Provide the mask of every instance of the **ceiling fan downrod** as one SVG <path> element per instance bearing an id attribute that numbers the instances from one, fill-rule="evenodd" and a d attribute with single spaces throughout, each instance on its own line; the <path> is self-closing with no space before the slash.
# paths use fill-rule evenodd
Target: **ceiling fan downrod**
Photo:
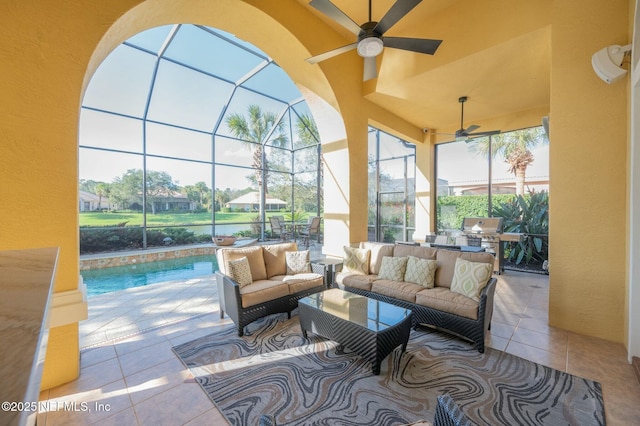
<path id="1" fill-rule="evenodd" d="M 461 104 L 461 120 L 460 129 L 464 129 L 463 125 L 464 115 L 464 104 L 468 99 L 468 97 L 466 96 L 461 96 L 463 97 L 459 97 L 459 101 Z"/>

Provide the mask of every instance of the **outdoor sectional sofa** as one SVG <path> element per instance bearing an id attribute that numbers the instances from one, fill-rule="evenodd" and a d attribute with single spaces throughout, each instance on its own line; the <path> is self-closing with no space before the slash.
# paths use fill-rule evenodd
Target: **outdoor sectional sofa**
<path id="1" fill-rule="evenodd" d="M 216 273 L 216 278 L 220 300 L 220 314 L 223 319 L 226 312 L 237 326 L 238 336 L 243 336 L 245 326 L 258 319 L 268 315 L 285 312 L 291 317 L 291 311 L 297 308 L 299 299 L 325 289 L 323 275 L 311 272 L 308 251 L 298 251 L 296 242 L 238 248 L 221 248 L 216 253 L 219 269 Z"/>
<path id="2" fill-rule="evenodd" d="M 478 352 L 484 352 L 485 335 L 490 326 L 493 309 L 493 301 L 497 280 L 491 276 L 495 256 L 489 253 L 474 253 L 399 244 L 391 244 L 368 242 L 360 242 L 358 249 L 345 247 L 346 255 L 343 270 L 335 275 L 334 285 L 345 290 L 413 310 L 413 325 L 415 329 L 420 324 L 436 327 L 472 341 Z M 427 288 L 423 285 L 405 281 L 403 277 L 393 281 L 380 275 L 385 257 L 406 258 L 414 257 L 413 262 L 429 264 L 436 269 L 431 271 L 433 288 Z M 476 290 L 480 293 L 473 298 L 451 290 L 452 281 L 460 276 L 460 265 L 476 265 L 486 270 L 478 276 L 486 277 L 486 283 L 481 283 Z M 353 265 L 352 255 L 356 256 L 362 264 L 358 267 Z M 434 260 L 438 263 L 418 261 L 414 258 Z M 457 262 L 458 258 L 472 263 Z M 492 266 L 483 268 L 485 263 Z"/>

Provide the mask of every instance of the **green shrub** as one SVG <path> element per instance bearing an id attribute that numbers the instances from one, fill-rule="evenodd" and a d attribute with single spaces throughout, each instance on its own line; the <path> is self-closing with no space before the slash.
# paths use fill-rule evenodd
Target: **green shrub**
<path id="1" fill-rule="evenodd" d="M 143 246 L 143 235 L 141 227 L 97 228 L 80 228 L 80 254 L 121 251 L 138 249 Z M 211 236 L 207 234 L 196 234 L 184 228 L 167 228 L 163 229 L 147 229 L 147 247 L 154 247 L 166 245 L 165 238 L 171 238 L 171 244 L 178 245 L 185 245 L 197 243 L 211 242 Z"/>
<path id="2" fill-rule="evenodd" d="M 505 250 L 505 259 L 517 265 L 523 264 L 528 265 L 532 264 L 541 265 L 548 257 L 548 228 L 549 224 L 548 205 L 548 192 L 544 191 L 537 193 L 533 192 L 524 196 L 519 196 L 494 208 L 494 216 L 503 218 L 503 226 L 504 232 L 514 232 L 528 235 L 523 242 L 513 243 Z"/>
<path id="3" fill-rule="evenodd" d="M 486 217 L 489 215 L 488 210 L 488 199 L 487 195 L 466 195 L 462 196 L 441 196 L 437 198 L 437 230 L 454 229 L 460 229 L 462 222 L 465 217 Z M 492 196 L 492 205 L 495 206 L 509 201 L 515 198 L 515 195 L 509 194 L 498 194 Z M 494 211 L 493 216 L 498 216 Z"/>

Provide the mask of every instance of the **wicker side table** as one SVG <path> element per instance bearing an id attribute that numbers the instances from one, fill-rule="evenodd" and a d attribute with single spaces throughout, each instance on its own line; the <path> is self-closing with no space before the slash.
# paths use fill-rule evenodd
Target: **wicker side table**
<path id="1" fill-rule="evenodd" d="M 312 259 L 310 263 L 311 263 L 312 272 L 320 274 L 324 276 L 324 280 L 326 288 L 329 289 L 333 288 L 334 280 L 335 273 L 341 271 L 343 263 L 343 259 L 339 258 L 323 257 L 322 258 Z"/>

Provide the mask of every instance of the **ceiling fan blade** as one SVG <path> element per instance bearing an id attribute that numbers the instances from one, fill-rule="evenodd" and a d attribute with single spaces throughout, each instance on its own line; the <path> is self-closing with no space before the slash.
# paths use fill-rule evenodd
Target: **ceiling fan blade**
<path id="1" fill-rule="evenodd" d="M 464 141 L 465 143 L 469 143 L 474 141 L 477 138 L 483 137 L 490 136 L 501 133 L 501 131 L 499 130 L 495 130 L 491 131 L 479 132 L 474 133 L 466 134 L 466 137 L 459 139 L 456 140 L 459 141 Z"/>
<path id="2" fill-rule="evenodd" d="M 401 19 L 418 4 L 423 0 L 397 0 L 378 23 L 374 29 L 377 32 L 382 35 Z"/>
<path id="3" fill-rule="evenodd" d="M 465 129 L 463 133 L 468 134 L 474 131 L 479 128 L 481 127 L 477 125 L 470 125 Z"/>
<path id="4" fill-rule="evenodd" d="M 313 0 L 308 4 L 321 12 L 357 36 L 360 34 L 361 30 L 360 26 L 353 21 L 350 17 L 343 12 L 329 0 Z"/>
<path id="5" fill-rule="evenodd" d="M 357 42 L 344 46 L 340 47 L 318 55 L 311 57 L 306 59 L 306 61 L 312 64 L 316 64 L 317 63 L 333 57 L 354 49 L 357 47 Z"/>
<path id="6" fill-rule="evenodd" d="M 376 57 L 365 57 L 364 60 L 364 73 L 363 80 L 366 81 L 377 77 L 377 68 Z"/>
<path id="7" fill-rule="evenodd" d="M 384 46 L 387 47 L 434 55 L 442 41 L 442 40 L 412 38 L 392 37 L 384 37 L 383 40 Z"/>
<path id="8" fill-rule="evenodd" d="M 467 136 L 471 137 L 488 136 L 498 134 L 502 132 L 499 130 L 493 130 L 491 131 L 487 131 L 471 133 L 467 133 Z"/>

